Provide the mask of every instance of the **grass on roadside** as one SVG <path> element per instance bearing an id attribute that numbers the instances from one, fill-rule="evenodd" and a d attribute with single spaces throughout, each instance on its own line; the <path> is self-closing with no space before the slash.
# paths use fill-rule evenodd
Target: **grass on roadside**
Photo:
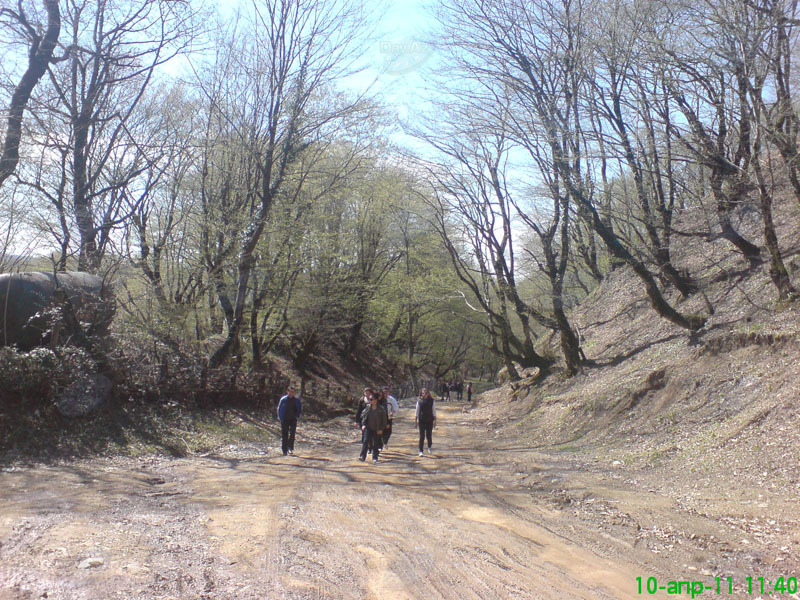
<path id="1" fill-rule="evenodd" d="M 156 454 L 179 456 L 209 452 L 229 444 L 246 445 L 274 444 L 280 433 L 277 421 L 265 420 L 263 410 L 234 408 L 188 409 L 175 402 L 159 403 L 145 403 L 118 401 L 105 404 L 87 416 L 71 418 L 63 417 L 53 408 L 28 412 L 20 410 L 0 414 L 0 464 L 48 462 L 63 459 L 119 454 L 133 456 Z"/>

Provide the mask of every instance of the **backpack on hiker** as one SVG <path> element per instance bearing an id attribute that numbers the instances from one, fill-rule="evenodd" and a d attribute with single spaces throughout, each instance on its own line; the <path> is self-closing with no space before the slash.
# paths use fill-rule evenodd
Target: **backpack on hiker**
<path id="1" fill-rule="evenodd" d="M 284 420 L 288 421 L 297 419 L 297 397 L 287 397 L 285 401 L 286 403 L 284 411 Z"/>

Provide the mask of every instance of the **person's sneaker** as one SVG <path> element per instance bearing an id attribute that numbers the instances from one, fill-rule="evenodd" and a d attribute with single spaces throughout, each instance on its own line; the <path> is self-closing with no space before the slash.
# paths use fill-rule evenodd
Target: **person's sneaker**
<path id="1" fill-rule="evenodd" d="M 420 458 L 421 457 L 425 455 L 424 454 L 421 450 L 419 453 Z"/>
<path id="2" fill-rule="evenodd" d="M 363 462 L 366 460 L 365 457 L 359 457 L 359 460 Z"/>
<path id="3" fill-rule="evenodd" d="M 373 459 L 372 462 L 374 463 L 378 463 L 378 459 Z"/>
<path id="4" fill-rule="evenodd" d="M 388 449 L 388 442 L 384 442 L 383 447 L 384 450 Z"/>
<path id="5" fill-rule="evenodd" d="M 428 453 L 429 455 L 432 454 L 432 448 L 430 447 L 428 447 Z"/>
<path id="6" fill-rule="evenodd" d="M 288 453 L 287 452 L 283 452 L 283 456 L 287 456 Z"/>
<path id="7" fill-rule="evenodd" d="M 293 455 L 294 453 L 292 449 L 291 448 L 288 452 L 289 455 Z"/>

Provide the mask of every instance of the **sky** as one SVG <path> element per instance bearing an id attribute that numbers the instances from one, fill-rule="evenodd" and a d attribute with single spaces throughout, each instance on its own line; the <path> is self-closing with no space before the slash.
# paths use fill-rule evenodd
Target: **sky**
<path id="1" fill-rule="evenodd" d="M 424 92 L 426 70 L 430 70 L 436 61 L 435 51 L 427 42 L 435 25 L 434 19 L 427 9 L 427 0 L 392 0 L 387 3 L 387 9 L 377 26 L 377 38 L 365 55 L 372 67 L 363 74 L 365 83 L 377 77 L 377 90 L 386 96 L 387 102 L 396 107 L 401 118 L 407 118 L 410 112 L 416 108 Z"/>
<path id="2" fill-rule="evenodd" d="M 435 49 L 428 43 L 435 27 L 435 20 L 427 8 L 430 0 L 392 0 L 386 4 L 388 9 L 379 23 L 377 39 L 367 53 L 367 58 L 373 66 L 362 75 L 366 81 L 375 81 L 374 90 L 379 93 L 385 103 L 396 115 L 399 122 L 414 122 L 427 108 L 425 100 L 429 95 L 426 85 L 426 74 L 436 67 L 437 58 Z M 390 136 L 394 142 L 420 152 L 428 150 L 421 142 L 402 132 L 398 129 Z"/>
<path id="3" fill-rule="evenodd" d="M 359 92 L 367 90 L 378 95 L 401 121 L 412 120 L 425 109 L 426 85 L 426 75 L 436 64 L 436 51 L 426 42 L 437 25 L 429 9 L 431 0 L 382 0 L 383 11 L 377 13 L 380 17 L 375 26 L 375 37 L 364 50 L 365 69 L 344 81 L 343 85 Z M 419 142 L 399 131 L 392 135 L 394 142 L 418 148 Z M 223 15 L 244 0 L 217 0 Z"/>

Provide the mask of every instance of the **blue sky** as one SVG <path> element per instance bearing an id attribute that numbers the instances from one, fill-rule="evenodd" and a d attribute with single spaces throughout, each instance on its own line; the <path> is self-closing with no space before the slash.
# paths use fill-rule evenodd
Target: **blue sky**
<path id="1" fill-rule="evenodd" d="M 430 39 L 437 24 L 428 8 L 431 0 L 387 0 L 385 4 L 386 10 L 376 27 L 376 39 L 367 50 L 365 58 L 370 67 L 351 81 L 352 85 L 359 87 L 373 85 L 372 90 L 378 93 L 386 105 L 403 121 L 413 121 L 426 107 L 425 100 L 429 93 L 426 87 L 426 75 L 435 67 L 437 60 L 436 51 L 425 41 Z M 419 149 L 420 142 L 398 132 L 392 136 L 396 142 Z"/>
<path id="2" fill-rule="evenodd" d="M 364 51 L 364 59 L 367 66 L 362 72 L 347 79 L 344 85 L 352 87 L 361 92 L 366 89 L 378 94 L 386 105 L 402 120 L 411 120 L 425 108 L 426 87 L 426 74 L 436 63 L 436 53 L 425 41 L 430 38 L 431 32 L 435 27 L 435 21 L 427 8 L 431 0 L 383 0 L 381 4 L 380 19 L 375 25 L 374 39 Z M 222 14 L 244 0 L 217 0 Z M 414 146 L 419 143 L 399 133 L 392 137 L 398 142 Z"/>
<path id="3" fill-rule="evenodd" d="M 433 49 L 426 42 L 435 26 L 433 18 L 426 9 L 427 0 L 411 0 L 397 1 L 386 2 L 387 9 L 377 26 L 377 40 L 368 51 L 366 57 L 373 66 L 370 73 L 374 76 L 378 75 L 381 88 L 404 104 L 413 102 L 424 85 L 424 72 L 435 60 Z"/>

